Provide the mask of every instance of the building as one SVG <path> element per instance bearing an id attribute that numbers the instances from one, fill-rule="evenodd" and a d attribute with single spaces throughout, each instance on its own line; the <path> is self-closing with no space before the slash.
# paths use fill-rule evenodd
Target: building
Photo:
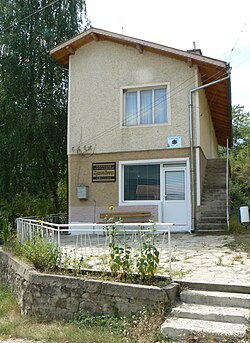
<path id="1" fill-rule="evenodd" d="M 226 62 L 202 56 L 200 49 L 184 51 L 98 29 L 92 28 L 50 50 L 51 56 L 69 70 L 68 135 L 69 204 L 69 222 L 99 222 L 101 213 L 108 212 L 108 205 L 113 205 L 118 212 L 150 212 L 154 221 L 175 223 L 175 231 L 189 231 L 197 226 L 202 230 L 210 229 L 204 218 L 208 218 L 210 212 L 214 212 L 215 223 L 219 229 L 226 227 L 226 162 L 218 159 L 218 146 L 231 145 L 232 134 L 230 87 L 230 68 Z M 220 183 L 207 190 L 209 183 L 215 178 Z M 216 200 L 215 213 L 212 199 Z"/>

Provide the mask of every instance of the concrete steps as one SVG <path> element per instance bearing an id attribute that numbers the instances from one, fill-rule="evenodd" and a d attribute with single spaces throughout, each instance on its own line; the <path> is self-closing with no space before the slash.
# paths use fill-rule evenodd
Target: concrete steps
<path id="1" fill-rule="evenodd" d="M 246 325 L 242 324 L 223 323 L 219 322 L 215 322 L 199 320 L 180 318 L 176 318 L 178 319 L 173 319 L 169 322 L 165 322 L 162 326 L 162 334 L 166 335 L 168 338 L 177 340 L 183 338 L 186 334 L 193 333 L 201 333 L 209 335 L 215 335 L 216 337 L 231 336 L 238 336 L 240 337 L 245 335 L 246 329 Z"/>
<path id="2" fill-rule="evenodd" d="M 244 337 L 249 323 L 250 294 L 246 293 L 238 293 L 228 292 L 199 290 L 189 289 L 181 292 L 180 297 L 181 303 L 173 308 L 169 318 L 162 324 L 161 331 L 166 337 L 177 341 L 183 339 L 185 335 L 192 333 L 200 333 L 209 335 L 213 334 L 216 338 L 225 336 L 234 337 Z M 207 287 L 203 283 L 202 287 Z"/>
<path id="3" fill-rule="evenodd" d="M 225 311 L 225 307 L 215 306 L 211 306 L 192 304 L 188 304 L 182 303 L 184 304 L 178 306 L 173 309 L 172 314 L 174 317 L 183 318 L 195 319 L 199 318 L 201 320 L 210 321 L 227 322 L 231 322 L 241 324 L 248 324 L 249 318 L 249 310 L 245 308 L 241 308 L 229 307 L 226 308 L 226 314 Z"/>
<path id="4" fill-rule="evenodd" d="M 226 204 L 226 160 L 222 159 L 212 159 L 207 161 L 206 173 L 205 176 L 201 201 L 200 212 L 199 220 L 197 220 L 197 230 L 199 234 L 209 234 L 213 233 L 216 234 L 227 233 Z"/>
<path id="5" fill-rule="evenodd" d="M 250 308 L 250 294 L 235 293 L 227 292 L 208 291 L 202 290 L 189 290 L 181 292 L 181 301 L 188 303 L 197 304 L 209 305 L 213 305 L 233 307 Z"/>
<path id="6" fill-rule="evenodd" d="M 225 223 L 226 221 L 226 216 L 210 217 L 211 216 L 206 217 L 204 216 L 200 219 L 200 223 Z"/>
<path id="7" fill-rule="evenodd" d="M 207 230 L 220 231 L 226 231 L 227 229 L 227 224 L 223 222 L 218 223 L 212 222 L 203 222 L 199 223 L 199 232 L 203 230 Z"/>

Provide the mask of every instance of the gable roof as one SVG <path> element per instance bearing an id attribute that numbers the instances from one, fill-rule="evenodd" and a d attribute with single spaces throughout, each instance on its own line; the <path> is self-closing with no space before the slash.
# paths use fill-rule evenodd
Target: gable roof
<path id="1" fill-rule="evenodd" d="M 196 65 L 198 66 L 202 81 L 204 85 L 222 78 L 229 75 L 230 70 L 229 66 L 226 62 L 196 54 L 189 51 L 185 51 L 150 42 L 95 28 L 92 28 L 64 42 L 51 49 L 50 53 L 52 57 L 65 67 L 68 67 L 70 55 L 74 55 L 77 50 L 92 41 L 110 41 L 115 43 L 133 47 L 137 49 L 141 53 L 147 51 L 165 56 L 186 62 L 189 66 Z M 232 130 L 231 107 L 231 99 L 230 78 L 203 89 L 205 90 L 213 121 L 216 135 L 219 145 L 225 146 L 228 138 L 230 147 L 232 144 Z"/>

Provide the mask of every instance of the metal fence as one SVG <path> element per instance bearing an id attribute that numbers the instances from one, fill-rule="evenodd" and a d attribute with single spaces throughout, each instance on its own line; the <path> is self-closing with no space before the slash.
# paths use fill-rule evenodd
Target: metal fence
<path id="1" fill-rule="evenodd" d="M 103 223 L 99 224 L 93 223 L 61 224 L 28 218 L 19 218 L 16 220 L 17 230 L 17 239 L 20 243 L 25 244 L 25 242 L 34 240 L 38 235 L 44 240 L 48 240 L 54 242 L 61 250 L 63 255 L 70 259 L 88 261 L 86 264 L 90 269 L 101 270 L 105 269 L 105 261 L 104 257 L 107 256 L 111 237 L 110 233 L 110 229 L 115 229 L 116 234 L 119 238 L 119 243 L 122 245 L 126 244 L 135 250 L 143 235 L 150 232 L 153 238 L 153 242 L 159 251 L 160 255 L 160 266 L 165 268 L 167 274 L 172 278 L 171 253 L 171 233 L 172 223 L 122 223 L 118 222 L 114 223 Z"/>

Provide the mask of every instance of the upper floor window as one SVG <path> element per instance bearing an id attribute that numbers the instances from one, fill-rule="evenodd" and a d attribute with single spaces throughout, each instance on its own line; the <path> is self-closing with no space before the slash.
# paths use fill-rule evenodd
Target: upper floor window
<path id="1" fill-rule="evenodd" d="M 162 86 L 160 87 L 147 88 L 135 89 L 128 89 L 124 90 L 124 126 L 141 125 L 156 124 L 167 123 L 168 120 L 167 115 L 167 86 Z"/>

